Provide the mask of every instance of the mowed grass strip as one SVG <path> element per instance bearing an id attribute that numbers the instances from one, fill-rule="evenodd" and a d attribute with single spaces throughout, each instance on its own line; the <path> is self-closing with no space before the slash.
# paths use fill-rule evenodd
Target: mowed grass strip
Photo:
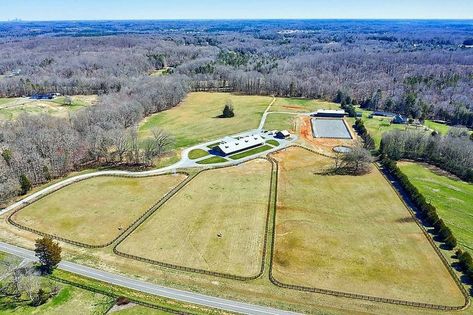
<path id="1" fill-rule="evenodd" d="M 168 192 L 186 178 L 186 175 L 178 174 L 138 178 L 132 178 L 101 176 L 81 181 L 63 188 L 31 204 L 13 215 L 12 219 L 19 224 L 47 233 L 75 241 L 92 245 L 102 245 L 111 241 L 115 238 L 135 220 Z"/>
<path id="2" fill-rule="evenodd" d="M 264 160 L 255 160 L 238 166 L 202 172 L 167 202 L 144 223 L 118 246 L 118 250 L 125 253 L 171 264 L 240 276 L 253 276 L 258 274 L 261 264 L 269 195 L 271 171 L 271 164 Z"/>
<path id="3" fill-rule="evenodd" d="M 309 152 L 299 148 L 292 148 L 274 155 L 280 162 L 280 168 L 276 224 L 276 237 L 273 273 L 276 279 L 284 283 L 418 302 L 458 306 L 463 304 L 463 296 L 445 267 L 393 189 L 375 167 L 370 174 L 362 176 L 348 176 L 322 175 L 324 170 L 334 165 L 332 160 Z"/>
<path id="4" fill-rule="evenodd" d="M 460 245 L 461 245 L 473 251 L 473 184 L 456 179 L 434 172 L 432 167 L 428 167 L 427 165 L 404 161 L 397 164 L 402 171 L 419 190 L 425 197 L 427 201 L 431 202 L 437 209 L 439 215 L 452 230 Z"/>
<path id="5" fill-rule="evenodd" d="M 186 147 L 226 136 L 247 130 L 257 128 L 262 115 L 266 108 L 271 102 L 272 98 L 265 96 L 249 96 L 226 93 L 219 93 L 197 92 L 195 93 L 190 93 L 181 104 L 171 109 L 151 116 L 145 119 L 140 125 L 139 130 L 139 134 L 141 138 L 145 138 L 151 135 L 151 129 L 156 127 L 164 130 L 174 136 L 176 148 Z M 225 104 L 229 99 L 232 103 L 234 108 L 235 117 L 231 118 L 218 118 L 222 113 Z"/>
<path id="6" fill-rule="evenodd" d="M 213 156 L 196 162 L 198 164 L 206 165 L 209 164 L 214 164 L 227 162 L 228 160 L 222 157 L 218 156 Z"/>
<path id="7" fill-rule="evenodd" d="M 264 145 L 239 153 L 235 154 L 231 156 L 230 155 L 230 159 L 235 160 L 241 159 L 246 157 L 258 154 L 266 151 L 272 149 L 272 146 L 268 145 Z"/>

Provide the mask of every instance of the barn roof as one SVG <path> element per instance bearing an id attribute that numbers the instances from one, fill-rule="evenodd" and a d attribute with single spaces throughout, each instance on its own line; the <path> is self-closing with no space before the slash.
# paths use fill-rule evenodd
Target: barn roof
<path id="1" fill-rule="evenodd" d="M 218 146 L 221 151 L 226 154 L 229 154 L 250 148 L 265 143 L 265 140 L 259 135 L 251 135 L 239 138 L 225 137 L 222 143 Z"/>

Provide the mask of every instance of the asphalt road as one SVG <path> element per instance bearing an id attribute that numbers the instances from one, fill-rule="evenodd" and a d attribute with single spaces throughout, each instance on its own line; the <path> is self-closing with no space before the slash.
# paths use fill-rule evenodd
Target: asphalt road
<path id="1" fill-rule="evenodd" d="M 139 291 L 150 294 L 189 303 L 201 305 L 207 307 L 221 309 L 227 311 L 245 314 L 256 314 L 260 315 L 267 314 L 296 314 L 294 313 L 280 310 L 251 304 L 224 299 L 161 286 L 151 283 L 104 271 L 70 262 L 64 261 L 57 266 L 61 269 L 72 273 L 102 281 L 111 284 Z M 0 251 L 14 255 L 24 259 L 36 260 L 34 252 L 26 249 L 0 242 Z"/>

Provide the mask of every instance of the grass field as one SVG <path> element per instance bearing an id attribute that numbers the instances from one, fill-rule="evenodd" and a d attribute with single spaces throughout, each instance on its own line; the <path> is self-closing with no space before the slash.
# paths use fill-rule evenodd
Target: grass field
<path id="1" fill-rule="evenodd" d="M 208 155 L 210 154 L 206 151 L 202 149 L 194 149 L 189 152 L 188 157 L 191 159 L 197 159 Z"/>
<path id="2" fill-rule="evenodd" d="M 118 249 L 126 253 L 177 265 L 242 276 L 253 276 L 259 272 L 262 253 L 262 244 L 264 238 L 271 170 L 271 164 L 264 160 L 255 160 L 235 167 L 206 171 L 200 174 L 165 204 L 119 245 Z"/>
<path id="3" fill-rule="evenodd" d="M 72 240 L 93 245 L 102 245 L 114 239 L 138 217 L 154 204 L 165 194 L 185 178 L 185 175 L 167 175 L 142 178 L 96 177 L 73 184 L 59 190 L 35 202 L 16 213 L 13 217 L 14 221 L 25 226 Z"/>
<path id="4" fill-rule="evenodd" d="M 94 105 L 97 101 L 97 95 L 79 95 L 77 96 L 71 96 L 72 104 L 67 106 L 63 105 L 64 97 L 59 97 L 52 100 L 32 100 L 28 98 L 0 98 L 0 120 L 9 120 L 16 119 L 21 113 L 34 114 L 48 114 L 57 117 L 68 117 L 69 113 L 74 112 L 87 106 Z"/>
<path id="5" fill-rule="evenodd" d="M 150 130 L 155 127 L 163 129 L 175 137 L 175 148 L 186 147 L 221 137 L 251 129 L 257 128 L 262 114 L 271 102 L 271 97 L 259 96 L 245 96 L 226 93 L 212 93 L 198 92 L 196 93 L 190 93 L 182 103 L 178 106 L 169 110 L 153 115 L 147 118 L 140 124 L 139 131 L 140 137 L 146 137 L 150 135 Z M 233 104 L 235 115 L 233 118 L 217 118 L 222 112 L 224 106 L 227 100 L 231 100 Z"/>
<path id="6" fill-rule="evenodd" d="M 272 113 L 267 116 L 264 126 L 264 130 L 294 130 L 294 124 L 296 118 L 297 120 L 297 115 L 288 114 L 276 113 Z"/>
<path id="7" fill-rule="evenodd" d="M 308 152 L 302 149 L 294 148 L 274 155 L 280 161 L 280 168 L 276 228 L 276 239 L 274 267 L 274 277 L 285 283 L 420 302 L 450 305 L 463 305 L 463 298 L 455 283 L 437 255 L 393 189 L 376 168 L 370 174 L 362 176 L 315 175 L 325 170 L 333 164 L 332 160 Z"/>
<path id="8" fill-rule="evenodd" d="M 334 103 L 321 100 L 308 99 L 288 98 L 277 98 L 275 103 L 272 106 L 270 110 L 272 112 L 311 112 L 315 111 L 319 109 L 339 109 L 341 105 Z"/>
<path id="9" fill-rule="evenodd" d="M 429 201 L 437 208 L 439 215 L 452 230 L 459 244 L 473 251 L 473 184 L 465 182 L 442 175 L 433 171 L 434 168 L 421 164 L 409 162 L 399 162 L 398 165 L 402 171 L 419 190 L 425 197 Z"/>

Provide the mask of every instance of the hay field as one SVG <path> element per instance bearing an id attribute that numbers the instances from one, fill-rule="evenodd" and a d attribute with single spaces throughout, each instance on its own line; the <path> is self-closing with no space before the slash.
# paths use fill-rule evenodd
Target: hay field
<path id="1" fill-rule="evenodd" d="M 137 218 L 186 177 L 185 175 L 165 175 L 142 178 L 125 178 L 104 176 L 91 178 L 71 185 L 61 189 L 35 202 L 16 213 L 12 218 L 15 222 L 34 229 L 78 242 L 94 245 L 102 245 L 114 239 Z"/>
<path id="2" fill-rule="evenodd" d="M 255 160 L 233 167 L 207 171 L 200 174 L 174 196 L 119 245 L 118 251 L 162 262 L 188 267 L 241 276 L 255 276 L 260 270 L 268 204 L 271 169 L 271 164 L 264 160 Z"/>
<path id="3" fill-rule="evenodd" d="M 370 174 L 356 177 L 352 176 L 316 175 L 332 165 L 332 161 L 299 148 L 293 148 L 274 156 L 280 161 L 280 168 L 276 226 L 276 247 L 273 269 L 275 278 L 285 283 L 313 287 L 419 302 L 450 305 L 463 305 L 463 297 L 447 270 L 392 188 L 376 168 Z"/>
<path id="4" fill-rule="evenodd" d="M 195 92 L 197 93 L 190 93 L 181 104 L 173 108 L 160 113 L 155 114 L 143 120 L 139 127 L 139 134 L 141 138 L 150 137 L 152 128 L 160 128 L 173 135 L 175 139 L 175 148 L 179 148 L 186 147 L 225 136 L 252 129 L 257 128 L 262 115 L 266 108 L 271 102 L 272 98 L 265 96 L 248 96 L 224 93 Z M 227 100 L 231 101 L 234 107 L 235 117 L 231 118 L 218 118 L 222 111 Z"/>

